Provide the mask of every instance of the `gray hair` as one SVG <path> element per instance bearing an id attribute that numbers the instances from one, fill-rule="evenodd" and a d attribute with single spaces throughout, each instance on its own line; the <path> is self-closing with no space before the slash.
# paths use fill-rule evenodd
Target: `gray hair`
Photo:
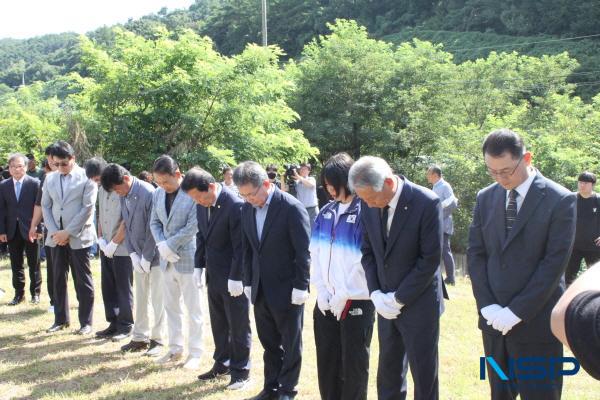
<path id="1" fill-rule="evenodd" d="M 24 154 L 20 153 L 12 153 L 14 154 L 10 154 L 8 160 L 8 164 L 9 164 L 19 158 L 21 158 L 26 167 L 29 161 L 29 160 Z"/>
<path id="2" fill-rule="evenodd" d="M 355 162 L 350 169 L 349 174 L 349 187 L 353 192 L 357 188 L 361 188 L 370 187 L 377 192 L 380 192 L 383 188 L 385 178 L 391 177 L 393 173 L 391 168 L 386 161 L 379 157 L 365 156 Z"/>
<path id="3" fill-rule="evenodd" d="M 260 186 L 266 180 L 268 180 L 268 176 L 266 172 L 263 167 L 259 164 L 253 161 L 246 161 L 239 164 L 235 169 L 233 173 L 233 179 L 236 186 L 239 187 L 247 184 L 251 184 L 255 188 Z"/>

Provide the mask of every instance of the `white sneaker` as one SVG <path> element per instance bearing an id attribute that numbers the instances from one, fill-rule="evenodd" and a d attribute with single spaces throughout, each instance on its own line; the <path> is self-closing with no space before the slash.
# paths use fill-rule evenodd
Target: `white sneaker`
<path id="1" fill-rule="evenodd" d="M 232 379 L 230 383 L 226 388 L 228 390 L 240 390 L 244 388 L 249 384 L 250 380 L 251 379 L 248 378 L 244 379 L 240 379 L 234 380 Z"/>
<path id="2" fill-rule="evenodd" d="M 158 364 L 163 364 L 174 363 L 180 361 L 182 358 L 182 353 L 172 353 L 169 351 L 163 356 L 156 360 L 157 365 Z"/>
<path id="3" fill-rule="evenodd" d="M 199 368 L 200 364 L 200 358 L 198 357 L 189 356 L 183 366 L 184 369 L 193 370 L 195 370 Z"/>
<path id="4" fill-rule="evenodd" d="M 49 312 L 47 313 L 54 313 L 54 306 L 50 305 L 52 306 L 49 306 L 47 311 Z"/>

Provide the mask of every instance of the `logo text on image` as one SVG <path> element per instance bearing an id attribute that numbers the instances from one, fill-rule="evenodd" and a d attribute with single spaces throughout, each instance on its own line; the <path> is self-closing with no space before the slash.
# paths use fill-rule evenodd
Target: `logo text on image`
<path id="1" fill-rule="evenodd" d="M 537 380 L 554 379 L 560 376 L 567 376 L 574 375 L 580 370 L 580 363 L 573 357 L 532 357 L 508 358 L 507 369 L 505 372 L 491 355 L 486 357 L 480 357 L 480 380 L 486 380 L 486 364 L 488 365 L 489 373 L 496 373 L 499 378 L 503 381 L 516 380 Z M 565 369 L 565 366 L 569 366 L 573 368 Z"/>

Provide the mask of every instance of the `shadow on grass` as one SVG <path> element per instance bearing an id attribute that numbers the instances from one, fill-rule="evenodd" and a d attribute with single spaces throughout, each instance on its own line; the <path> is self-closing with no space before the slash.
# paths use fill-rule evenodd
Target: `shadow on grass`
<path id="1" fill-rule="evenodd" d="M 0 313 L 0 323 L 5 321 L 10 322 L 20 322 L 24 319 L 34 318 L 46 314 L 48 314 L 46 310 L 41 308 L 29 308 L 24 310 L 20 310 L 14 313 Z"/>
<path id="2" fill-rule="evenodd" d="M 203 387 L 202 383 L 195 382 L 193 383 L 184 384 L 166 388 L 150 388 L 142 390 L 129 390 L 125 393 L 116 393 L 108 396 L 102 397 L 98 400 L 121 400 L 125 399 L 129 400 L 138 399 L 188 399 L 192 398 L 197 399 L 201 399 L 214 394 L 223 392 L 224 386 L 222 385 L 215 385 Z"/>

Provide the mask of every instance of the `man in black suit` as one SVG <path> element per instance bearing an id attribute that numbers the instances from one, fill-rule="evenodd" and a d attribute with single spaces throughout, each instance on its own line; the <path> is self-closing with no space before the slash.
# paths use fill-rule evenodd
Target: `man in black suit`
<path id="1" fill-rule="evenodd" d="M 469 234 L 468 267 L 479 315 L 479 327 L 482 331 L 485 356 L 492 358 L 506 372 L 510 362 L 526 357 L 537 357 L 540 361 L 529 367 L 546 369 L 557 366 L 550 359 L 563 356 L 562 346 L 552 334 L 550 328 L 551 310 L 564 291 L 565 284 L 563 275 L 573 246 L 576 221 L 576 195 L 547 178 L 531 166 L 532 156 L 525 148 L 523 141 L 514 131 L 499 128 L 485 138 L 482 149 L 488 173 L 497 182 L 478 192 Z M 492 399 L 515 399 L 519 393 L 521 399 L 561 399 L 562 376 L 553 373 L 540 380 L 524 379 L 519 370 L 507 381 L 500 379 L 493 369 L 488 368 Z"/>
<path id="2" fill-rule="evenodd" d="M 208 288 L 208 304 L 215 349 L 213 356 L 214 364 L 211 370 L 198 376 L 199 380 L 210 380 L 222 375 L 231 374 L 231 379 L 228 390 L 241 390 L 249 380 L 249 361 L 251 341 L 251 334 L 249 316 L 249 301 L 243 294 L 241 233 L 240 226 L 242 201 L 237 194 L 216 181 L 212 175 L 203 169 L 195 167 L 186 173 L 181 185 L 182 189 L 197 203 L 197 217 L 198 223 L 197 244 L 195 259 L 195 269 L 205 269 L 206 284 Z"/>
<path id="3" fill-rule="evenodd" d="M 26 175 L 26 171 L 28 160 L 23 154 L 12 154 L 8 162 L 12 179 L 4 180 L 0 185 L 0 242 L 7 242 L 11 261 L 13 287 L 16 291 L 13 300 L 7 305 L 16 305 L 24 301 L 25 278 L 23 252 L 25 251 L 29 268 L 31 303 L 38 304 L 40 300 L 40 291 L 42 282 L 39 258 L 39 246 L 37 240 L 29 241 L 29 229 L 32 220 L 35 203 L 40 185 L 39 180 Z"/>
<path id="4" fill-rule="evenodd" d="M 265 400 L 272 399 L 285 400 L 294 398 L 301 368 L 302 337 L 304 303 L 308 298 L 310 260 L 309 255 L 310 223 L 306 209 L 297 199 L 275 187 L 270 181 L 265 170 L 256 162 L 248 161 L 240 164 L 234 171 L 234 180 L 240 195 L 246 202 L 242 208 L 243 283 L 245 295 L 253 302 L 258 337 L 264 349 L 264 388 L 253 400 Z"/>
<path id="5" fill-rule="evenodd" d="M 377 383 L 378 398 L 382 400 L 405 399 L 407 394 L 407 373 L 409 364 L 415 385 L 414 399 L 438 399 L 438 357 L 439 319 L 443 306 L 443 286 L 440 269 L 442 245 L 442 212 L 439 198 L 430 190 L 412 183 L 403 176 L 394 175 L 388 164 L 382 158 L 366 156 L 358 160 L 351 168 L 349 174 L 349 185 L 365 203 L 361 216 L 363 224 L 362 264 L 364 269 L 371 298 L 378 314 L 378 332 L 380 348 Z"/>

